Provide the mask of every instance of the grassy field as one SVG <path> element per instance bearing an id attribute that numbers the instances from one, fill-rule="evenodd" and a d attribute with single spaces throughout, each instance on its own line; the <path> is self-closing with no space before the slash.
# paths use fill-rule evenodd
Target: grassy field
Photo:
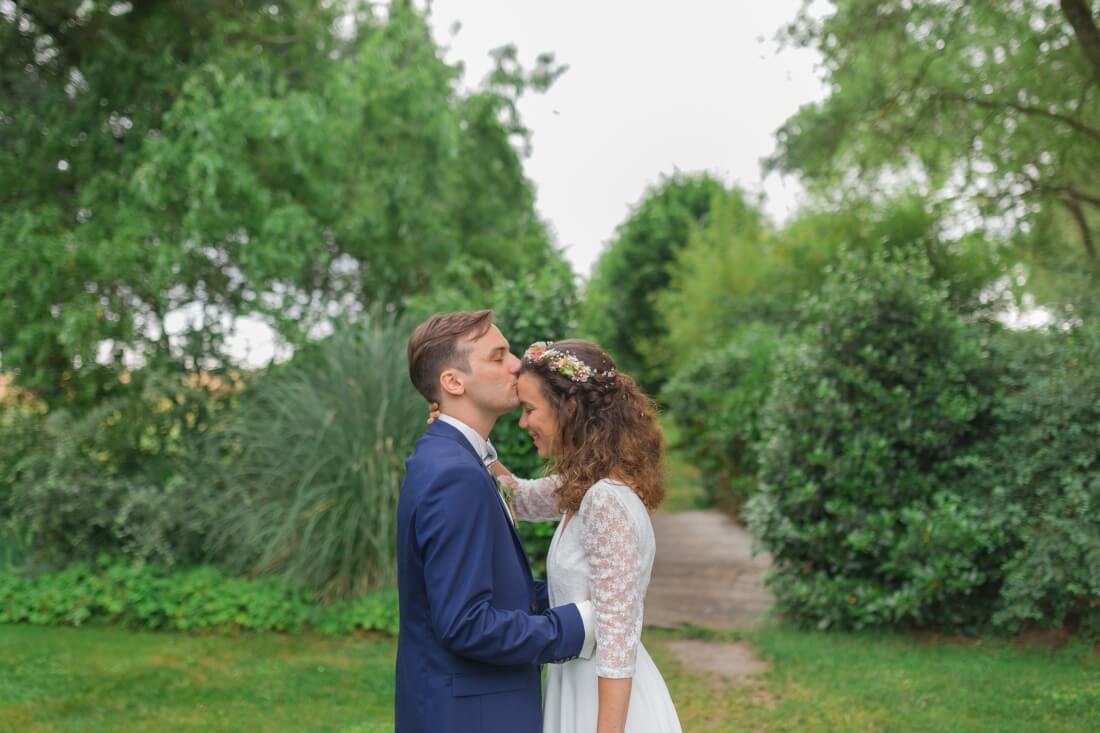
<path id="1" fill-rule="evenodd" d="M 195 637 L 180 634 L 133 632 L 111 629 L 79 629 L 0 626 L 0 731 L 25 733 L 55 731 L 91 733 L 191 731 L 308 731 L 378 733 L 392 730 L 393 660 L 396 644 L 390 639 L 327 638 L 268 634 L 235 638 Z"/>
<path id="2" fill-rule="evenodd" d="M 685 731 L 750 731 L 816 733 L 836 732 L 993 733 L 1100 732 L 1100 654 L 1082 644 L 1057 651 L 1021 649 L 999 642 L 944 643 L 897 635 L 859 634 L 826 634 L 775 628 L 744 635 L 761 657 L 773 663 L 772 671 L 757 685 L 731 689 L 719 679 L 691 674 L 661 649 L 660 640 L 671 635 L 651 631 L 649 643 L 672 691 Z"/>
<path id="3" fill-rule="evenodd" d="M 391 730 L 393 640 L 378 638 L 327 638 L 262 635 L 231 638 L 131 632 L 114 629 L 62 629 L 0 625 L 0 731 L 36 732 L 205 731 L 330 731 L 372 733 Z M 664 671 L 687 733 L 718 731 L 810 732 L 891 731 L 982 733 L 1093 732 L 1100 730 L 1100 655 L 1082 644 L 1052 651 L 1019 649 L 999 643 L 935 643 L 902 636 L 819 634 L 774 628 L 745 636 L 774 667 L 756 686 L 733 688 L 720 678 L 688 672 L 663 645 L 684 633 L 648 631 L 645 642 Z"/>

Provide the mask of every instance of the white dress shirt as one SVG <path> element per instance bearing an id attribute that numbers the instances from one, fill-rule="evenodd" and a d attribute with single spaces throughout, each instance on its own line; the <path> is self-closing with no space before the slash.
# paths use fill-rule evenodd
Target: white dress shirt
<path id="1" fill-rule="evenodd" d="M 452 416 L 441 413 L 437 419 L 451 426 L 460 432 L 471 445 L 487 469 L 490 465 L 498 460 L 496 451 L 489 440 L 464 422 Z M 594 652 L 595 642 L 595 613 L 593 604 L 589 599 L 576 604 L 582 619 L 585 636 L 581 651 L 580 658 L 587 659 L 591 657 Z M 498 493 L 503 506 L 513 524 L 515 520 L 509 507 L 504 499 L 503 493 L 498 487 Z"/>

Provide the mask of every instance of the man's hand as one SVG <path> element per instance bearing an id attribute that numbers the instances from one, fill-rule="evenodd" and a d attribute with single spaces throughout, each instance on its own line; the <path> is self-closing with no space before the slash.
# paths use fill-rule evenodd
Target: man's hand
<path id="1" fill-rule="evenodd" d="M 488 466 L 490 471 L 500 482 L 504 483 L 513 490 L 519 489 L 518 483 L 511 472 L 498 460 Z"/>

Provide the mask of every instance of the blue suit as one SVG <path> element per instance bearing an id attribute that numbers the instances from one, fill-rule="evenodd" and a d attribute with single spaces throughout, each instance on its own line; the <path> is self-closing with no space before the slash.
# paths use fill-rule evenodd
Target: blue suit
<path id="1" fill-rule="evenodd" d="M 582 647 L 585 635 L 580 613 L 574 604 L 547 610 L 545 585 L 534 582 L 523 545 L 498 496 L 495 481 L 465 437 L 453 427 L 436 420 L 421 437 L 407 463 L 397 511 L 397 554 L 400 618 L 396 673 L 395 723 L 397 733 L 542 733 L 539 664 L 576 658 Z"/>

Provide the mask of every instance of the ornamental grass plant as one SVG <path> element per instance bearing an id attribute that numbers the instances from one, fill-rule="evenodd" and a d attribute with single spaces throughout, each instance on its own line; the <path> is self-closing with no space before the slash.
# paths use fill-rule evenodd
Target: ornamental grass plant
<path id="1" fill-rule="evenodd" d="M 352 597 L 393 584 L 395 563 L 395 514 L 404 460 L 423 429 L 426 410 L 423 400 L 414 392 L 407 375 L 406 344 L 412 323 L 376 312 L 360 325 L 350 326 L 297 355 L 294 361 L 260 382 L 246 395 L 236 416 L 214 437 L 221 451 L 210 478 L 224 486 L 210 545 L 210 555 L 234 572 L 250 575 L 277 574 L 326 600 Z"/>

